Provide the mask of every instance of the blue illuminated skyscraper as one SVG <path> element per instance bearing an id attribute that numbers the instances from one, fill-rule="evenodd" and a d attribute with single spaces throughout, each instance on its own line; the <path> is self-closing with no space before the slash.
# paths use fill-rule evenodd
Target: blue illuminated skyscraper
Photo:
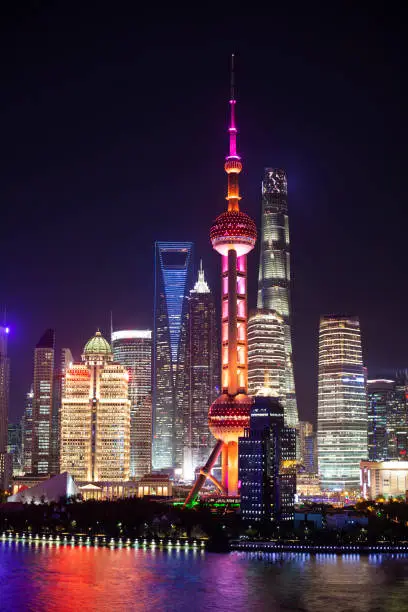
<path id="1" fill-rule="evenodd" d="M 153 465 L 154 469 L 183 468 L 183 411 L 185 398 L 185 370 L 188 303 L 189 292 L 193 283 L 193 244 L 189 242 L 155 242 L 155 284 L 154 307 L 153 372 Z"/>

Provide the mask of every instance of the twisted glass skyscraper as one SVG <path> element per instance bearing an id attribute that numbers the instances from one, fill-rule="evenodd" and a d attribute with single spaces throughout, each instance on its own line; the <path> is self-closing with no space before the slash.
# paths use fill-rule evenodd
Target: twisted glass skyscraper
<path id="1" fill-rule="evenodd" d="M 185 366 L 189 291 L 192 285 L 192 256 L 193 246 L 192 242 L 155 242 L 155 286 L 154 309 L 153 368 L 153 468 L 158 469 L 176 468 L 181 469 L 183 464 L 183 413 L 185 398 Z"/>
<path id="2" fill-rule="evenodd" d="M 266 168 L 262 185 L 262 219 L 257 308 L 275 311 L 283 320 L 285 348 L 285 387 L 282 402 L 284 406 L 285 422 L 287 426 L 294 427 L 298 426 L 298 416 L 292 360 L 290 287 L 290 249 L 287 192 L 287 180 L 285 172 L 279 169 Z"/>
<path id="3" fill-rule="evenodd" d="M 367 458 L 367 413 L 365 375 L 363 364 L 359 321 L 357 317 L 325 316 L 320 320 L 319 343 L 318 406 L 318 461 L 322 488 L 332 490 L 355 490 L 359 488 L 360 460 Z"/>

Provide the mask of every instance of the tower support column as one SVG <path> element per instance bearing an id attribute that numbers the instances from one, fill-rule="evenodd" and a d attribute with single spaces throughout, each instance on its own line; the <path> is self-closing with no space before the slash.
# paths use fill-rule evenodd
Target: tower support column
<path id="1" fill-rule="evenodd" d="M 236 395 L 238 391 L 238 381 L 237 370 L 238 366 L 237 357 L 237 251 L 231 248 L 228 252 L 228 395 Z"/>

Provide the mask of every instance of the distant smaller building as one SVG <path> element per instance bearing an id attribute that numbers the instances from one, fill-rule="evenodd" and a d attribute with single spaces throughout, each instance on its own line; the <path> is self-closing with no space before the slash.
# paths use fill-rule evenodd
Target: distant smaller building
<path id="1" fill-rule="evenodd" d="M 362 494 L 365 499 L 375 499 L 378 495 L 386 498 L 391 497 L 405 496 L 408 489 L 408 461 L 360 461 L 361 483 L 361 490 Z"/>
<path id="2" fill-rule="evenodd" d="M 172 497 L 172 483 L 169 477 L 165 474 L 147 474 L 140 479 L 138 483 L 138 497 L 150 496 L 167 497 Z"/>
<path id="3" fill-rule="evenodd" d="M 296 492 L 299 497 L 315 497 L 321 495 L 320 480 L 317 474 L 312 474 L 305 472 L 298 472 L 296 482 Z"/>
<path id="4" fill-rule="evenodd" d="M 250 427 L 245 430 L 244 437 L 239 437 L 238 448 L 239 474 L 241 501 L 241 516 L 246 523 L 266 525 L 278 521 L 294 520 L 294 505 L 296 489 L 296 429 L 284 427 L 284 409 L 277 397 L 269 396 L 256 396 L 251 410 Z"/>
<path id="5" fill-rule="evenodd" d="M 23 458 L 22 435 L 22 428 L 21 423 L 14 424 L 8 423 L 8 437 L 7 452 L 11 455 L 12 459 L 12 469 L 13 475 L 23 475 Z"/>

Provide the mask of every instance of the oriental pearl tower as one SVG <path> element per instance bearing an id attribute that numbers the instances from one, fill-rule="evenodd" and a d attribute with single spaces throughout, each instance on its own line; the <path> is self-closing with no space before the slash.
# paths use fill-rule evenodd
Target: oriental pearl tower
<path id="1" fill-rule="evenodd" d="M 224 165 L 228 178 L 227 209 L 215 219 L 210 231 L 210 237 L 213 248 L 222 256 L 222 301 L 221 308 L 222 344 L 221 348 L 222 370 L 222 393 L 210 407 L 208 418 L 209 428 L 217 442 L 205 466 L 200 470 L 200 474 L 186 500 L 185 505 L 191 505 L 195 500 L 199 491 L 207 478 L 211 480 L 222 494 L 234 496 L 238 495 L 238 438 L 244 434 L 244 429 L 249 426 L 252 398 L 247 395 L 247 370 L 248 366 L 247 345 L 247 265 L 246 256 L 255 246 L 257 232 L 255 222 L 245 213 L 240 211 L 239 176 L 242 169 L 241 159 L 237 152 L 237 131 L 235 120 L 234 56 L 231 58 L 231 92 L 230 101 L 229 152 Z M 211 471 L 220 453 L 222 469 L 221 483 L 212 475 Z"/>

